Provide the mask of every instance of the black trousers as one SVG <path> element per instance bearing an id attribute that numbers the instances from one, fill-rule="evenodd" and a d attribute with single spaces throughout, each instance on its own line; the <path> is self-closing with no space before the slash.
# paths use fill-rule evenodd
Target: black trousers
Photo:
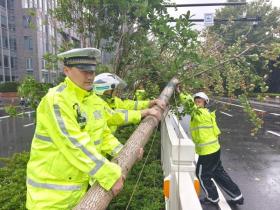
<path id="1" fill-rule="evenodd" d="M 220 150 L 216 152 L 208 155 L 199 156 L 196 168 L 196 175 L 200 182 L 200 184 L 206 195 L 207 199 L 208 199 L 213 202 L 218 202 L 219 200 L 218 193 L 216 187 L 214 183 L 211 179 L 213 178 L 218 185 L 230 196 L 231 196 L 233 200 L 237 200 L 243 197 L 242 196 L 240 189 L 238 187 L 232 180 L 224 169 L 220 158 Z"/>

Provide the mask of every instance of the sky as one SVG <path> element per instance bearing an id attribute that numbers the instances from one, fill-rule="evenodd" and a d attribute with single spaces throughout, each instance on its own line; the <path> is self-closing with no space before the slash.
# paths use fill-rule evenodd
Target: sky
<path id="1" fill-rule="evenodd" d="M 174 8 L 168 8 L 168 11 L 170 15 L 174 17 L 178 17 L 180 15 L 186 13 L 189 9 L 193 18 L 198 19 L 203 19 L 205 13 L 215 13 L 215 10 L 222 7 L 216 7 L 212 6 L 210 7 L 192 7 L 186 8 L 188 7 L 181 8 L 177 8 L 177 10 L 176 12 Z M 182 4 L 201 3 L 215 3 L 226 2 L 226 0 L 170 0 L 171 3 Z M 194 23 L 196 24 L 195 28 L 198 30 L 200 30 L 204 28 L 204 23 L 202 22 L 197 22 L 199 23 Z M 270 0 L 271 3 L 272 1 L 272 5 L 275 6 L 280 7 L 280 0 Z M 247 0 L 247 2 L 250 2 L 255 0 Z"/>

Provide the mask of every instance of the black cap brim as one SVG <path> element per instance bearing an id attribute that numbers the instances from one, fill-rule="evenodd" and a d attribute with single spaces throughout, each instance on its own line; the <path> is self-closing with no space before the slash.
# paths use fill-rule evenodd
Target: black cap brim
<path id="1" fill-rule="evenodd" d="M 73 65 L 70 65 L 70 67 L 75 67 L 82 71 L 91 71 L 95 72 L 96 68 L 96 65 L 90 64 L 77 64 Z"/>

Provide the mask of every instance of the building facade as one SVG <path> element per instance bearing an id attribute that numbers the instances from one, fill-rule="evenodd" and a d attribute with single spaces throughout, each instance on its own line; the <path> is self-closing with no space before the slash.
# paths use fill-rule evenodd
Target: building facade
<path id="1" fill-rule="evenodd" d="M 46 61 L 43 56 L 48 53 L 57 54 L 57 50 L 63 41 L 73 41 L 78 48 L 81 45 L 77 35 L 75 35 L 74 31 L 63 27 L 63 24 L 56 22 L 48 12 L 56 7 L 56 0 L 0 0 L 0 14 L 1 18 L 0 41 L 0 82 L 17 81 L 21 80 L 24 76 L 29 75 L 34 76 L 37 81 L 53 83 L 59 75 L 61 70 L 53 66 L 46 68 Z"/>

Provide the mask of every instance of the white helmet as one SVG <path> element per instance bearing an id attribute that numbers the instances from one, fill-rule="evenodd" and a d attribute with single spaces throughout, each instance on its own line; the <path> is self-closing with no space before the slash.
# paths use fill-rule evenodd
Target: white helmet
<path id="1" fill-rule="evenodd" d="M 93 88 L 96 94 L 101 95 L 103 95 L 105 91 L 109 90 L 113 90 L 117 88 L 121 89 L 125 88 L 127 84 L 120 78 L 116 75 L 111 73 L 103 73 L 98 75 L 97 75 L 94 80 Z"/>
<path id="2" fill-rule="evenodd" d="M 197 96 L 198 97 L 204 99 L 207 105 L 209 103 L 209 99 L 207 95 L 203 92 L 199 92 L 193 95 L 194 100 Z"/>

